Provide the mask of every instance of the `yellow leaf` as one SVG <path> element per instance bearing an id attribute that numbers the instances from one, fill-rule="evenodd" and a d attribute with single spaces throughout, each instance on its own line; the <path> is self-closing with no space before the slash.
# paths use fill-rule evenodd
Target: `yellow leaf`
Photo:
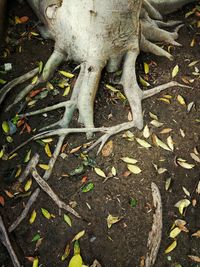
<path id="1" fill-rule="evenodd" d="M 109 214 L 107 218 L 107 224 L 108 228 L 111 228 L 113 224 L 114 224 L 120 221 L 121 219 L 119 217 L 115 217 L 110 214 Z"/>
<path id="2" fill-rule="evenodd" d="M 39 167 L 44 170 L 49 170 L 50 169 L 49 165 L 45 164 L 38 164 Z"/>
<path id="3" fill-rule="evenodd" d="M 70 261 L 68 267 L 82 267 L 83 262 L 82 259 L 81 255 L 79 254 L 77 254 L 73 256 Z"/>
<path id="4" fill-rule="evenodd" d="M 177 64 L 173 69 L 172 74 L 172 78 L 173 78 L 178 74 L 179 70 L 179 66 Z"/>
<path id="5" fill-rule="evenodd" d="M 144 70 L 145 74 L 148 74 L 149 72 L 149 66 L 145 61 L 144 64 Z"/>
<path id="6" fill-rule="evenodd" d="M 137 143 L 141 145 L 142 147 L 146 148 L 150 148 L 151 146 L 148 142 L 139 138 L 136 138 Z"/>
<path id="7" fill-rule="evenodd" d="M 70 86 L 67 86 L 65 89 L 64 94 L 63 92 L 63 96 L 68 96 L 68 95 L 70 91 Z"/>
<path id="8" fill-rule="evenodd" d="M 190 200 L 186 199 L 183 199 L 179 201 L 175 204 L 175 208 L 176 206 L 178 208 L 181 215 L 183 214 L 184 209 L 190 205 L 191 204 Z"/>
<path id="9" fill-rule="evenodd" d="M 36 77 L 33 77 L 31 84 L 33 84 L 33 85 L 37 83 L 38 79 L 38 76 L 34 76 Z"/>
<path id="10" fill-rule="evenodd" d="M 64 77 L 69 78 L 73 78 L 74 76 L 75 75 L 68 72 L 62 70 L 58 72 L 64 76 Z"/>
<path id="11" fill-rule="evenodd" d="M 32 179 L 30 178 L 26 183 L 24 187 L 24 191 L 27 192 L 30 188 L 32 184 Z"/>
<path id="12" fill-rule="evenodd" d="M 38 267 L 39 265 L 39 260 L 36 256 L 36 258 L 34 258 L 33 262 L 32 267 Z"/>
<path id="13" fill-rule="evenodd" d="M 34 209 L 29 220 L 29 223 L 32 224 L 33 224 L 36 218 L 37 214 L 35 210 Z"/>
<path id="14" fill-rule="evenodd" d="M 157 115 L 150 112 L 149 111 L 149 116 L 153 119 L 158 120 L 158 116 Z"/>
<path id="15" fill-rule="evenodd" d="M 110 90 L 112 90 L 110 91 L 117 93 L 115 92 L 119 92 L 119 90 L 112 86 L 108 84 L 106 84 L 106 88 Z"/>
<path id="16" fill-rule="evenodd" d="M 176 240 L 165 250 L 165 254 L 167 254 L 174 250 L 175 249 L 177 245 L 177 241 Z"/>
<path id="17" fill-rule="evenodd" d="M 31 148 L 27 153 L 24 159 L 24 163 L 26 163 L 30 160 L 31 154 Z"/>
<path id="18" fill-rule="evenodd" d="M 177 101 L 182 105 L 186 105 L 185 99 L 180 95 L 177 96 Z"/>
<path id="19" fill-rule="evenodd" d="M 45 146 L 45 151 L 48 157 L 51 158 L 52 156 L 52 155 L 48 142 Z"/>
<path id="20" fill-rule="evenodd" d="M 10 129 L 9 125 L 7 121 L 3 121 L 2 126 L 3 131 L 7 134 L 9 133 Z"/>
<path id="21" fill-rule="evenodd" d="M 51 138 L 47 138 L 45 139 L 41 139 L 42 142 L 46 143 L 50 143 L 54 140 Z"/>
<path id="22" fill-rule="evenodd" d="M 106 178 L 106 176 L 104 172 L 99 168 L 94 168 L 94 170 L 98 176 L 105 178 Z"/>
<path id="23" fill-rule="evenodd" d="M 64 214 L 64 221 L 71 227 L 72 227 L 72 223 L 71 219 L 68 215 Z"/>
<path id="24" fill-rule="evenodd" d="M 151 86 L 150 85 L 150 84 L 140 76 L 139 75 L 139 80 L 141 84 L 145 87 Z"/>
<path id="25" fill-rule="evenodd" d="M 13 153 L 8 159 L 10 160 L 14 158 L 18 155 L 17 153 Z"/>
<path id="26" fill-rule="evenodd" d="M 127 157 L 122 157 L 121 160 L 126 163 L 129 164 L 136 164 L 138 161 L 135 159 Z"/>
<path id="27" fill-rule="evenodd" d="M 136 165 L 128 164 L 127 166 L 128 170 L 134 174 L 138 174 L 141 173 L 141 169 L 137 166 Z"/>
<path id="28" fill-rule="evenodd" d="M 0 159 L 3 157 L 4 153 L 4 149 L 1 149 L 0 152 Z"/>
<path id="29" fill-rule="evenodd" d="M 35 32 L 31 32 L 31 35 L 35 36 L 39 36 L 39 34 Z"/>
<path id="30" fill-rule="evenodd" d="M 43 208 L 41 208 L 42 213 L 43 215 L 46 219 L 50 219 L 52 217 L 48 210 L 47 210 Z"/>
<path id="31" fill-rule="evenodd" d="M 170 237 L 173 238 L 177 237 L 181 232 L 180 228 L 179 227 L 175 227 L 170 233 Z"/>
<path id="32" fill-rule="evenodd" d="M 170 104 L 171 103 L 169 99 L 165 98 L 159 98 L 157 99 L 168 104 Z"/>
<path id="33" fill-rule="evenodd" d="M 80 231 L 78 234 L 76 234 L 72 241 L 73 242 L 78 240 L 85 235 L 85 230 Z"/>

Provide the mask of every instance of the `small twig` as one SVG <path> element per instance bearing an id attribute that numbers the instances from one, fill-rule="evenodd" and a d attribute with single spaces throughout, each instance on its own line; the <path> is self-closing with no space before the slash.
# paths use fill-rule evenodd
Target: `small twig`
<path id="1" fill-rule="evenodd" d="M 33 168 L 35 168 L 39 161 L 39 155 L 36 153 L 29 162 L 24 171 L 21 175 L 18 180 L 21 183 L 23 183 L 27 177 L 31 172 Z"/>
<path id="2" fill-rule="evenodd" d="M 93 264 L 89 267 L 102 267 L 100 263 L 96 260 L 94 260 Z"/>
<path id="3" fill-rule="evenodd" d="M 78 218 L 80 218 L 80 215 L 73 209 L 68 205 L 61 200 L 60 199 L 51 188 L 44 179 L 40 176 L 35 168 L 33 168 L 32 175 L 35 180 L 42 189 L 43 191 L 47 193 L 50 197 L 56 204 L 60 209 L 63 209 L 72 214 Z"/>
<path id="4" fill-rule="evenodd" d="M 14 266 L 15 267 L 20 267 L 22 266 L 19 261 L 16 255 L 14 250 L 13 249 L 11 244 L 5 227 L 1 215 L 0 216 L 0 239 L 2 243 L 7 249 L 11 259 Z"/>
<path id="5" fill-rule="evenodd" d="M 152 228 L 149 234 L 147 248 L 148 246 L 148 251 L 146 257 L 145 263 L 145 267 L 149 267 L 153 266 L 156 260 L 160 245 L 161 241 L 162 233 L 162 228 L 163 224 L 162 219 L 162 205 L 160 192 L 156 184 L 152 182 L 151 186 L 152 190 L 153 203 L 155 208 L 155 212 L 153 216 L 153 221 Z"/>
<path id="6" fill-rule="evenodd" d="M 9 228 L 8 231 L 11 232 L 15 230 L 18 226 L 26 217 L 31 207 L 36 200 L 39 194 L 40 190 L 38 187 L 32 194 L 29 199 L 23 211 L 22 212 L 12 224 Z"/>

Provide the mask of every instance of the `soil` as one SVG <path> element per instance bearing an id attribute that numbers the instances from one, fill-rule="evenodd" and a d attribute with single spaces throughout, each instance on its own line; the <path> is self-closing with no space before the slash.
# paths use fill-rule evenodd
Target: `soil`
<path id="1" fill-rule="evenodd" d="M 67 137 L 65 141 L 67 145 L 65 150 L 66 158 L 59 157 L 48 183 L 60 198 L 67 203 L 75 203 L 75 209 L 83 218 L 78 219 L 69 214 L 72 221 L 72 228 L 67 225 L 54 202 L 42 191 L 25 219 L 14 232 L 9 235 L 13 246 L 23 266 L 32 266 L 32 262 L 27 257 L 39 257 L 40 266 L 67 266 L 73 251 L 65 262 L 61 260 L 65 247 L 79 231 L 85 230 L 85 234 L 80 240 L 81 254 L 85 264 L 91 264 L 95 258 L 105 267 L 122 267 L 142 266 L 141 259 L 146 254 L 148 234 L 151 228 L 154 209 L 152 201 L 151 182 L 155 182 L 160 189 L 163 207 L 163 228 L 162 241 L 155 267 L 162 266 L 198 267 L 200 264 L 191 260 L 188 255 L 200 256 L 200 239 L 191 235 L 200 229 L 200 200 L 196 190 L 199 179 L 199 163 L 191 158 L 190 153 L 194 153 L 194 148 L 200 151 L 199 139 L 200 117 L 200 90 L 199 75 L 200 61 L 188 68 L 189 63 L 199 60 L 200 51 L 199 46 L 200 39 L 197 27 L 192 23 L 198 19 L 194 14 L 185 19 L 185 14 L 193 9 L 195 5 L 189 5 L 178 12 L 166 18 L 183 20 L 184 25 L 180 31 L 180 36 L 178 40 L 182 47 L 167 47 L 175 57 L 173 62 L 163 58 L 141 53 L 137 63 L 137 74 L 148 79 L 151 85 L 161 84 L 172 80 L 172 71 L 175 65 L 179 65 L 179 72 L 174 79 L 182 83 L 187 80 L 191 80 L 191 88 L 172 88 L 163 93 L 144 101 L 143 105 L 145 125 L 149 126 L 151 133 L 155 134 L 166 143 L 167 136 L 171 135 L 173 139 L 175 148 L 173 152 L 154 146 L 151 135 L 147 141 L 153 145 L 150 149 L 143 148 L 134 140 L 130 141 L 123 137 L 124 132 L 112 137 L 113 145 L 112 153 L 106 157 L 101 153 L 96 157 L 96 149 L 89 153 L 90 162 L 108 174 L 114 166 L 117 171 L 117 177 L 109 178 L 105 183 L 103 178 L 96 174 L 92 166 L 86 166 L 81 174 L 70 176 L 66 175 L 83 163 L 81 156 L 82 148 L 74 153 L 69 153 L 72 149 L 88 142 L 84 134 L 73 134 Z M 39 36 L 31 35 L 30 32 L 37 32 L 35 25 L 37 20 L 29 7 L 25 4 L 21 5 L 14 1 L 10 1 L 7 44 L 1 49 L 1 66 L 5 63 L 12 63 L 12 70 L 6 73 L 0 73 L 2 79 L 9 81 L 21 75 L 34 68 L 39 61 L 46 62 L 53 49 L 53 42 L 44 40 Z M 24 161 L 25 156 L 31 148 L 31 155 L 38 151 L 40 158 L 40 163 L 48 164 L 48 157 L 44 151 L 44 146 L 36 142 L 31 142 L 18 151 L 18 155 L 11 160 L 0 160 L 0 195 L 5 199 L 5 205 L 0 207 L 0 212 L 8 228 L 22 211 L 29 197 L 24 191 L 16 193 L 13 186 L 17 179 L 15 175 L 19 165 L 24 169 L 26 165 Z M 95 126 L 108 126 L 127 121 L 127 117 L 130 110 L 127 102 L 120 101 L 105 85 L 111 81 L 113 77 L 104 71 L 95 103 Z M 2 130 L 0 134 L 1 145 L 6 145 L 6 149 L 10 151 L 34 134 L 35 130 L 58 120 L 63 114 L 63 110 L 57 110 L 49 113 L 47 117 L 40 115 L 29 118 L 27 122 L 33 131 L 29 134 L 21 131 L 22 127 L 13 136 L 14 142 L 8 143 Z M 67 99 L 62 96 L 64 90 L 55 86 L 59 92 L 55 96 L 52 89 L 44 99 L 39 99 L 33 107 L 20 106 L 22 110 L 34 110 Z M 165 250 L 174 240 L 168 236 L 175 219 L 181 219 L 187 222 L 186 226 L 189 232 L 181 232 L 176 239 L 177 246 L 170 254 L 165 254 Z M 16 87 L 9 95 L 1 108 L 1 123 L 14 117 L 19 110 L 19 106 L 15 107 L 8 113 L 4 112 L 6 106 L 11 103 L 16 95 L 25 85 Z M 139 160 L 137 164 L 142 171 L 139 175 L 131 174 L 126 177 L 127 166 L 120 158 L 129 157 Z M 0 246 L 0 266 L 13 266 L 5 248 Z M 187 198 L 192 202 L 182 215 L 174 205 L 180 200 Z M 82 192 L 83 179 L 86 175 L 88 182 L 94 183 L 94 189 L 86 193 Z M 177 164 L 177 158 L 182 158 L 195 165 L 192 169 L 185 169 Z M 108 229 L 106 219 L 109 215 L 118 216 L 121 220 Z M 157 128 L 150 123 L 152 119 L 149 112 L 157 115 L 163 126 Z M 187 104 L 194 102 L 193 108 L 187 113 L 187 105 L 181 105 L 177 100 L 178 95 L 183 96 Z M 70 72 L 77 66 L 74 62 L 63 64 L 60 69 Z M 29 16 L 28 22 L 20 24 L 15 24 L 15 17 Z M 47 219 L 41 214 L 41 207 L 47 210 L 56 217 Z M 42 239 L 38 249 L 32 239 L 38 232 Z M 37 211 L 37 217 L 33 224 L 28 223 L 33 210 Z M 135 137 L 144 139 L 141 132 L 135 129 L 130 129 Z M 145 77 L 143 63 L 148 63 L 150 67 L 150 73 Z M 170 104 L 161 100 L 166 94 L 171 96 Z M 159 174 L 155 168 L 155 164 L 160 168 L 166 168 L 166 172 Z M 51 82 L 55 85 L 57 80 L 61 77 L 57 72 Z M 75 115 L 71 125 L 77 128 L 77 113 Z M 172 181 L 170 188 L 166 190 L 166 182 L 169 177 Z M 166 128 L 172 128 L 171 132 L 167 134 L 159 133 Z M 49 148 L 53 151 L 57 139 L 55 137 Z M 37 185 L 34 181 L 29 191 L 33 192 Z M 6 194 L 6 190 L 15 196 L 11 198 Z M 42 176 L 44 171 L 38 167 L 38 171 Z M 131 205 L 131 199 L 136 201 L 136 205 Z M 73 88 L 75 77 L 70 81 Z M 187 189 L 190 195 L 183 191 L 183 187 Z M 79 75 L 77 69 L 75 76 Z"/>

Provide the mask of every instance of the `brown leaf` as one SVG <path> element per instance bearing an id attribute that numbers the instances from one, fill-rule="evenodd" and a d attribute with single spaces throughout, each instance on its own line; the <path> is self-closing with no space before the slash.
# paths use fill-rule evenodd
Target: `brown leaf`
<path id="1" fill-rule="evenodd" d="M 200 257 L 192 255 L 188 255 L 188 256 L 192 261 L 200 263 Z"/>
<path id="2" fill-rule="evenodd" d="M 3 196 L 0 196 L 0 203 L 3 207 L 5 205 L 5 201 Z"/>
<path id="3" fill-rule="evenodd" d="M 105 157 L 107 157 L 111 155 L 113 151 L 113 141 L 111 140 L 107 142 L 104 146 L 102 150 L 102 155 Z"/>

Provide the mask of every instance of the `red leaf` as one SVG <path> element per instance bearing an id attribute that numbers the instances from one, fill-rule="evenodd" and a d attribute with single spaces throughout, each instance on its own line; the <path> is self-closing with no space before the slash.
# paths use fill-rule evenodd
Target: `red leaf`
<path id="1" fill-rule="evenodd" d="M 29 17 L 27 16 L 23 16 L 19 18 L 20 22 L 22 23 L 26 23 L 29 19 Z"/>
<path id="2" fill-rule="evenodd" d="M 38 89 L 31 91 L 29 95 L 30 97 L 31 98 L 32 98 L 37 95 L 42 91 L 45 89 L 43 88 L 39 88 L 41 89 Z"/>
<path id="3" fill-rule="evenodd" d="M 5 205 L 5 201 L 3 196 L 0 196 L 0 203 L 3 207 Z"/>

